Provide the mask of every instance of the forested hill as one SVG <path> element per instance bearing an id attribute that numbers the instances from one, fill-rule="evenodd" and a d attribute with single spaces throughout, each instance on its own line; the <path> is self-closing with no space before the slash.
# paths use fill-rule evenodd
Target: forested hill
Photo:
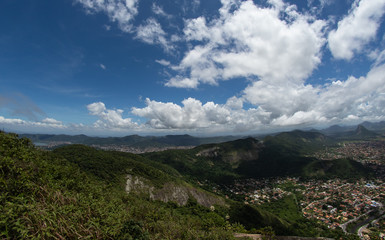
<path id="1" fill-rule="evenodd" d="M 239 222 L 251 224 L 256 229 L 271 226 L 280 234 L 292 233 L 290 224 L 267 211 L 228 200 L 224 201 L 221 197 L 205 191 L 185 182 L 180 174 L 174 169 L 133 154 L 96 150 L 86 146 L 76 145 L 59 148 L 53 152 L 36 149 L 29 139 L 24 138 L 20 139 L 17 135 L 0 132 L 0 239 L 76 239 L 80 238 L 99 239 L 233 239 L 234 232 L 246 232 L 245 226 Z M 179 205 L 177 201 L 170 201 L 169 196 L 176 194 L 175 189 L 179 195 L 183 195 L 183 190 L 188 189 L 186 204 Z M 198 202 L 203 198 L 212 202 L 210 208 Z M 160 201 L 154 201 L 161 190 L 165 190 L 160 196 L 166 197 Z M 129 192 L 127 188 L 129 179 L 131 182 Z M 146 191 L 152 191 L 154 198 Z"/>
<path id="2" fill-rule="evenodd" d="M 266 157 L 264 151 L 269 149 L 265 142 L 261 142 L 253 138 L 249 138 L 218 144 L 205 145 L 189 150 L 173 150 L 156 153 L 139 155 L 120 152 L 99 150 L 83 145 L 72 145 L 61 147 L 53 151 L 46 151 L 36 148 L 29 139 L 21 138 L 15 134 L 0 133 L 0 239 L 77 239 L 81 238 L 98 239 L 234 239 L 235 232 L 264 233 L 272 233 L 283 236 L 310 236 L 341 237 L 345 235 L 340 231 L 330 230 L 315 222 L 305 219 L 297 208 L 295 196 L 288 196 L 281 207 L 282 213 L 272 209 L 249 205 L 236 199 L 228 199 L 223 195 L 201 189 L 198 179 L 215 181 L 222 184 L 231 179 L 250 177 L 246 172 L 242 172 L 245 163 L 258 162 Z M 308 172 L 316 171 L 320 165 L 314 164 L 307 168 Z M 279 152 L 274 161 L 278 163 L 283 160 Z M 342 165 L 338 165 L 329 169 L 339 169 Z M 272 167 L 260 170 L 266 171 Z"/>
<path id="3" fill-rule="evenodd" d="M 147 153 L 143 155 L 147 158 L 171 166 L 177 170 L 182 174 L 198 180 L 209 180 L 221 184 L 230 182 L 235 179 L 246 178 L 264 178 L 289 176 L 304 177 L 339 177 L 343 178 L 350 177 L 354 177 L 358 178 L 367 176 L 371 173 L 361 164 L 344 159 L 340 159 L 330 162 L 326 165 L 314 158 L 307 156 L 311 153 L 329 147 L 335 146 L 336 140 L 317 132 L 306 132 L 297 130 L 295 131 L 282 133 L 274 136 L 266 136 L 263 141 L 252 138 L 240 139 L 223 143 L 201 145 L 195 148 L 186 150 L 170 150 L 162 152 Z"/>
<path id="4" fill-rule="evenodd" d="M 126 175 L 125 169 L 141 179 L 145 176 L 151 176 L 146 184 L 157 183 L 154 187 L 159 188 L 166 182 L 173 182 L 184 185 L 182 180 L 175 180 L 179 177 L 173 170 L 155 163 L 151 167 L 149 162 L 143 162 L 141 157 L 127 154 L 115 153 L 111 155 L 107 152 L 97 151 L 81 145 L 59 150 L 53 153 L 36 149 L 28 139 L 20 139 L 14 134 L 0 133 L 0 239 L 77 239 L 81 238 L 96 239 L 231 239 L 234 231 L 243 227 L 227 221 L 225 217 L 228 211 L 220 206 L 216 206 L 216 212 L 200 205 L 192 197 L 185 206 L 179 206 L 175 204 L 149 200 L 148 196 L 133 193 L 129 194 L 125 191 Z"/>

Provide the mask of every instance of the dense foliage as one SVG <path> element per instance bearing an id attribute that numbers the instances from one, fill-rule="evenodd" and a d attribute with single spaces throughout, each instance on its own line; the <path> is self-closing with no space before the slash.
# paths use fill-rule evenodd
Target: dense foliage
<path id="1" fill-rule="evenodd" d="M 371 172 L 367 169 L 360 163 L 356 161 L 349 159 L 338 159 L 334 160 L 326 161 L 317 160 L 319 161 L 314 161 L 307 165 L 303 170 L 303 176 L 308 178 L 311 177 L 323 178 L 327 179 L 339 177 L 339 178 L 350 179 L 359 179 L 363 177 L 367 177 L 371 176 Z"/>
<path id="2" fill-rule="evenodd" d="M 81 157 L 75 156 L 70 162 L 58 153 L 69 149 L 64 149 L 54 153 L 37 150 L 28 139 L 19 139 L 16 135 L 0 133 L 0 238 L 11 239 L 29 238 L 40 239 L 75 239 L 80 238 L 103 239 L 232 239 L 233 226 L 220 213 L 192 204 L 184 207 L 153 201 L 133 195 L 126 194 L 116 178 L 123 170 L 126 164 L 122 158 L 108 164 L 102 163 L 98 160 L 103 153 L 92 153 L 89 149 L 76 146 L 79 155 L 90 154 L 88 160 L 93 159 L 94 164 L 90 167 L 83 165 Z M 118 170 L 116 177 L 109 172 Z M 194 213 L 186 214 L 187 210 Z"/>
<path id="3" fill-rule="evenodd" d="M 150 153 L 144 154 L 146 158 L 171 166 L 177 170 L 180 173 L 185 176 L 190 180 L 201 180 L 199 181 L 207 180 L 219 183 L 227 183 L 239 177 L 234 171 L 230 164 L 225 162 L 220 159 L 208 159 L 204 157 L 195 156 L 196 150 L 166 150 L 168 151 Z"/>

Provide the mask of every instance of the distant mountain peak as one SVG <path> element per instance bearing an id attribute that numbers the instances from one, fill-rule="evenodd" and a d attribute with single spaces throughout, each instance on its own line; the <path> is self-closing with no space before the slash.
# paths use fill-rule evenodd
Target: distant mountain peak
<path id="1" fill-rule="evenodd" d="M 362 125 L 360 125 L 362 124 L 358 125 L 355 131 L 354 130 L 355 135 L 360 136 L 373 136 L 377 135 L 377 134 L 369 130 Z"/>

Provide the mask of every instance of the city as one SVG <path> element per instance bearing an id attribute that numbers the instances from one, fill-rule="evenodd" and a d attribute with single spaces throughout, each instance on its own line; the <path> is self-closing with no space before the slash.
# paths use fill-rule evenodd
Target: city
<path id="1" fill-rule="evenodd" d="M 261 206 L 279 201 L 287 196 L 291 196 L 295 199 L 297 206 L 303 217 L 313 220 L 332 229 L 341 228 L 344 232 L 349 233 L 356 232 L 360 223 L 368 219 L 364 216 L 371 216 L 372 225 L 371 230 L 376 229 L 381 237 L 384 237 L 385 227 L 383 216 L 383 204 L 385 197 L 385 184 L 383 180 L 366 180 L 362 179 L 354 182 L 340 179 L 326 180 L 300 180 L 299 178 L 287 177 L 288 178 L 267 179 L 259 180 L 253 179 L 239 180 L 234 185 L 222 190 L 236 197 L 242 197 L 245 204 L 253 204 Z M 365 234 L 362 232 L 371 232 L 367 229 L 361 229 L 361 237 L 364 238 Z"/>

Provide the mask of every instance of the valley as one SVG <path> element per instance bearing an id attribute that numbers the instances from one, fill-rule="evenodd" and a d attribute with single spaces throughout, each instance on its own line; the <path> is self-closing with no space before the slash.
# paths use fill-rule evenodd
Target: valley
<path id="1" fill-rule="evenodd" d="M 267 136 L 262 139 L 247 137 L 238 139 L 224 138 L 199 139 L 188 135 L 159 137 L 149 139 L 136 136 L 112 139 L 97 139 L 79 136 L 74 138 L 89 143 L 73 144 L 74 136 L 34 136 L 35 140 L 49 139 L 66 143 L 49 148 L 33 145 L 29 139 L 12 134 L 0 132 L 1 190 L 0 194 L 1 210 L 1 238 L 61 238 L 90 237 L 96 239 L 157 239 L 232 239 L 243 234 L 259 234 L 263 236 L 290 236 L 341 239 L 379 239 L 384 233 L 383 206 L 385 202 L 384 153 L 384 137 L 380 134 L 372 133 L 361 125 L 355 130 L 338 135 L 328 136 L 320 132 L 298 130 Z M 140 144 L 142 149 L 151 148 L 155 150 L 130 153 L 124 149 Z M 81 222 L 72 227 L 74 222 Z"/>

